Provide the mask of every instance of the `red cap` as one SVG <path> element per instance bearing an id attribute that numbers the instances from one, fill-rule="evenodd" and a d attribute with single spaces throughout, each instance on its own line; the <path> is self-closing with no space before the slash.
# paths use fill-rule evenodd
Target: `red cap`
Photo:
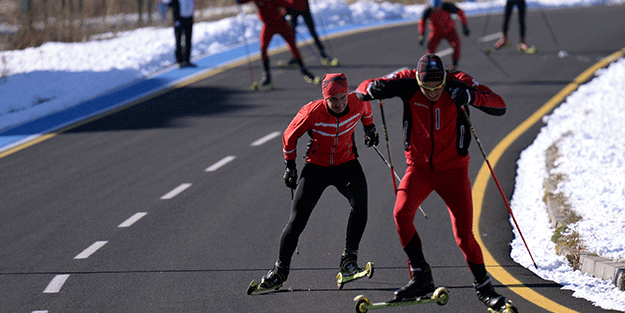
<path id="1" fill-rule="evenodd" d="M 324 99 L 330 98 L 332 96 L 339 93 L 348 93 L 348 85 L 346 77 L 343 73 L 329 73 L 324 75 L 322 85 L 322 91 Z"/>

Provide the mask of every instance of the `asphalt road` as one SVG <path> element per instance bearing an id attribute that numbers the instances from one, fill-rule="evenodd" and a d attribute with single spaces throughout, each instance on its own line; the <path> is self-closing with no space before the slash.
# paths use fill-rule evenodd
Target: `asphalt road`
<path id="1" fill-rule="evenodd" d="M 248 283 L 270 270 L 277 255 L 279 237 L 290 212 L 290 191 L 282 184 L 283 164 L 280 134 L 301 106 L 321 96 L 320 86 L 305 83 L 297 71 L 272 68 L 276 89 L 270 92 L 250 92 L 250 70 L 245 62 L 123 110 L 75 126 L 44 141 L 0 159 L 0 230 L 0 306 L 3 312 L 352 312 L 356 295 L 365 294 L 375 301 L 384 301 L 409 280 L 405 257 L 398 240 L 392 215 L 394 197 L 389 171 L 376 153 L 362 144 L 362 127 L 356 129 L 360 158 L 369 183 L 369 221 L 361 246 L 359 263 L 376 262 L 375 276 L 337 288 L 335 280 L 350 206 L 334 188 L 327 189 L 301 238 L 289 279 L 281 291 L 262 295 L 245 295 Z M 535 55 L 520 55 L 512 48 L 491 54 L 509 78 L 485 57 L 476 44 L 464 38 L 460 68 L 504 97 L 509 109 L 504 117 L 492 117 L 473 109 L 472 121 L 486 151 L 491 151 L 499 141 L 582 72 L 623 45 L 625 5 L 544 11 L 558 43 L 553 40 L 539 11 L 527 13 L 527 41 L 539 48 Z M 474 294 L 471 275 L 452 235 L 448 213 L 440 198 L 434 193 L 422 204 L 429 218 L 417 217 L 415 222 L 423 241 L 426 258 L 431 263 L 436 284 L 450 288 L 451 298 L 446 306 L 429 305 L 388 309 L 393 312 L 486 312 Z M 326 41 L 330 52 L 341 60 L 341 67 L 329 69 L 346 73 L 353 89 L 364 79 L 381 76 L 403 67 L 413 67 L 424 51 L 417 43 L 416 25 L 412 24 L 355 33 Z M 493 183 L 486 190 L 479 234 L 497 263 L 531 290 L 575 312 L 605 312 L 516 264 L 509 257 L 511 234 L 507 211 Z M 508 198 L 512 195 L 518 154 L 533 141 L 542 124 L 529 128 L 504 154 L 494 170 Z M 405 168 L 401 140 L 401 106 L 398 98 L 383 102 L 395 166 L 400 175 Z M 547 312 L 555 310 L 535 299 L 521 297 L 495 280 L 497 290 L 513 300 L 521 312 Z M 498 32 L 502 16 L 491 16 L 485 30 L 486 17 L 469 18 L 473 39 Z M 473 141 L 470 174 L 473 180 L 484 160 Z M 309 48 L 300 48 L 314 74 L 325 74 Z M 509 33 L 513 43 L 519 38 L 515 16 Z M 379 132 L 383 129 L 378 105 L 372 101 Z M 253 59 L 252 69 L 257 78 L 261 75 L 260 62 Z M 289 57 L 285 52 L 270 56 L 273 63 Z M 299 155 L 303 154 L 307 138 L 300 139 Z M 566 50 L 570 57 L 558 58 L 559 50 Z"/>

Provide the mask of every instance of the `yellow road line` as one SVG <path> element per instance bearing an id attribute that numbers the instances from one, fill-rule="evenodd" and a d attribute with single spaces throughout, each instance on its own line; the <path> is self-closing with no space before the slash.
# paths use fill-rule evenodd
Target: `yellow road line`
<path id="1" fill-rule="evenodd" d="M 496 279 L 511 290 L 520 296 L 548 311 L 562 313 L 577 312 L 555 302 L 534 291 L 515 278 L 502 267 L 485 248 L 479 230 L 479 224 L 486 187 L 491 174 L 485 161 L 479 171 L 472 190 L 474 205 L 474 216 L 473 231 L 483 251 L 485 264 L 489 269 L 489 273 Z M 499 159 L 511 144 L 521 135 L 564 100 L 568 95 L 592 77 L 597 70 L 607 66 L 612 62 L 622 57 L 625 53 L 625 47 L 590 67 L 576 78 L 538 110 L 505 137 L 493 150 L 488 157 L 492 167 L 495 168 Z"/>

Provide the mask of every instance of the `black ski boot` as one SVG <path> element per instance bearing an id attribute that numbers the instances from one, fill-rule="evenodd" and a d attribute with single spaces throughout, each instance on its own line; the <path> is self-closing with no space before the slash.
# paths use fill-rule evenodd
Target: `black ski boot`
<path id="1" fill-rule="evenodd" d="M 296 60 L 297 64 L 299 67 L 305 81 L 309 83 L 318 84 L 322 81 L 321 80 L 320 78 L 313 75 L 303 64 L 302 60 L 300 59 L 301 60 Z"/>
<path id="2" fill-rule="evenodd" d="M 264 72 L 263 76 L 259 83 L 259 89 L 269 89 L 273 87 L 273 83 L 271 78 L 271 74 L 268 72 Z"/>
<path id="3" fill-rule="evenodd" d="M 403 287 L 394 292 L 394 298 L 389 302 L 397 302 L 413 300 L 417 298 L 425 296 L 435 290 L 435 286 L 433 280 L 431 270 L 427 263 L 423 263 L 420 267 L 416 268 L 411 267 L 412 279 Z"/>
<path id="4" fill-rule="evenodd" d="M 260 285 L 261 288 L 266 289 L 279 289 L 283 284 L 286 280 L 289 274 L 289 267 L 282 266 L 278 260 L 272 269 L 264 276 L 262 278 Z"/>
<path id="5" fill-rule="evenodd" d="M 357 250 L 346 250 L 342 254 L 340 264 L 340 270 L 343 275 L 348 277 L 354 275 L 362 270 L 357 264 Z"/>
<path id="6" fill-rule="evenodd" d="M 474 286 L 478 299 L 482 302 L 489 308 L 497 312 L 500 312 L 506 309 L 506 301 L 505 297 L 497 293 L 494 289 L 491 283 L 490 277 L 486 276 L 482 282 L 474 281 Z"/>

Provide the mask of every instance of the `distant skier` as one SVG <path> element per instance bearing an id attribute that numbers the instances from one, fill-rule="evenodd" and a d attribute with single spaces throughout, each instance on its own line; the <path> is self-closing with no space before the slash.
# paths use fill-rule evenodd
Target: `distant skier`
<path id="1" fill-rule="evenodd" d="M 471 138 L 469 127 L 463 111 L 472 106 L 490 115 L 504 115 L 506 108 L 504 100 L 485 86 L 481 85 L 466 73 L 457 71 L 447 72 L 440 58 L 434 54 L 426 54 L 420 58 L 416 69 L 399 71 L 388 76 L 363 81 L 356 90 L 361 100 L 383 99 L 397 97 L 402 98 L 404 110 L 403 118 L 405 154 L 407 169 L 398 189 L 394 211 L 394 217 L 402 246 L 409 260 L 412 277 L 408 284 L 396 291 L 394 301 L 405 301 L 431 293 L 435 288 L 430 267 L 423 254 L 422 243 L 414 224 L 414 219 L 417 209 L 424 200 L 434 191 L 445 201 L 449 212 L 456 242 L 461 250 L 474 277 L 474 285 L 478 298 L 490 308 L 500 311 L 505 309 L 506 299 L 494 290 L 484 264 L 482 251 L 473 234 L 473 207 L 470 178 L 468 173 L 469 161 L 468 149 Z"/>
<path id="2" fill-rule="evenodd" d="M 503 25 L 502 26 L 502 31 L 503 35 L 499 40 L 494 46 L 496 50 L 498 50 L 509 46 L 508 35 L 508 28 L 513 7 L 516 6 L 518 12 L 519 32 L 520 34 L 519 43 L 517 46 L 518 52 L 529 53 L 535 53 L 535 46 L 529 46 L 525 41 L 525 34 L 526 30 L 525 21 L 526 4 L 525 0 L 507 0 L 505 9 Z"/>
<path id="3" fill-rule="evenodd" d="M 258 87 L 264 89 L 273 87 L 270 70 L 268 52 L 268 47 L 271 40 L 275 34 L 279 34 L 283 37 L 287 44 L 295 62 L 299 67 L 304 79 L 308 82 L 318 84 L 320 79 L 314 76 L 304 65 L 301 56 L 300 52 L 296 44 L 294 31 L 286 21 L 279 8 L 287 8 L 291 5 L 285 0 L 237 0 L 237 3 L 241 4 L 254 1 L 258 9 L 258 13 L 260 20 L 264 23 L 259 36 L 262 62 L 263 63 L 264 75 Z"/>
<path id="4" fill-rule="evenodd" d="M 443 2 L 442 0 L 431 0 L 430 5 L 423 13 L 421 18 L 418 22 L 419 44 L 423 47 L 425 38 L 425 25 L 428 19 L 430 20 L 429 26 L 430 32 L 428 37 L 428 41 L 426 53 L 435 53 L 441 40 L 445 38 L 453 49 L 452 62 L 451 70 L 456 70 L 461 54 L 461 42 L 457 32 L 455 23 L 450 15 L 457 14 L 463 26 L 463 34 L 468 37 L 470 32 L 464 12 L 452 3 Z"/>
<path id="5" fill-rule="evenodd" d="M 297 33 L 298 19 L 301 15 L 319 51 L 321 58 L 321 64 L 328 66 L 336 66 L 339 61 L 328 56 L 323 45 L 318 36 L 310 9 L 309 2 L 308 0 L 289 0 L 292 6 L 285 9 L 290 20 L 290 24 L 295 33 Z M 292 58 L 287 64 L 287 66 L 296 65 L 296 61 Z"/>
<path id="6" fill-rule="evenodd" d="M 195 67 L 196 65 L 190 62 L 192 42 L 193 15 L 195 8 L 195 0 L 162 0 L 162 3 L 172 7 L 174 24 L 175 44 L 175 58 L 180 67 Z"/>
<path id="7" fill-rule="evenodd" d="M 340 261 L 340 271 L 345 275 L 352 275 L 362 270 L 357 266 L 357 254 L 360 242 L 366 226 L 368 215 L 367 203 L 368 199 L 367 184 L 363 170 L 358 160 L 354 136 L 354 129 L 360 119 L 364 127 L 365 146 L 372 147 L 380 142 L 374 123 L 370 102 L 360 100 L 355 93 L 348 93 L 347 77 L 341 73 L 329 73 L 324 76 L 322 87 L 323 99 L 313 101 L 302 107 L 285 130 L 283 137 L 283 149 L 286 165 L 284 180 L 287 187 L 295 190 L 290 218 L 283 231 L 281 237 L 278 258 L 272 270 L 263 276 L 258 289 L 248 290 L 248 294 L 255 291 L 280 288 L 289 275 L 291 259 L 297 245 L 299 237 L 304 229 L 315 206 L 327 187 L 334 186 L 349 202 L 351 209 L 348 221 L 345 245 Z M 306 161 L 298 181 L 295 158 L 298 138 L 308 133 L 310 140 L 305 156 Z"/>

